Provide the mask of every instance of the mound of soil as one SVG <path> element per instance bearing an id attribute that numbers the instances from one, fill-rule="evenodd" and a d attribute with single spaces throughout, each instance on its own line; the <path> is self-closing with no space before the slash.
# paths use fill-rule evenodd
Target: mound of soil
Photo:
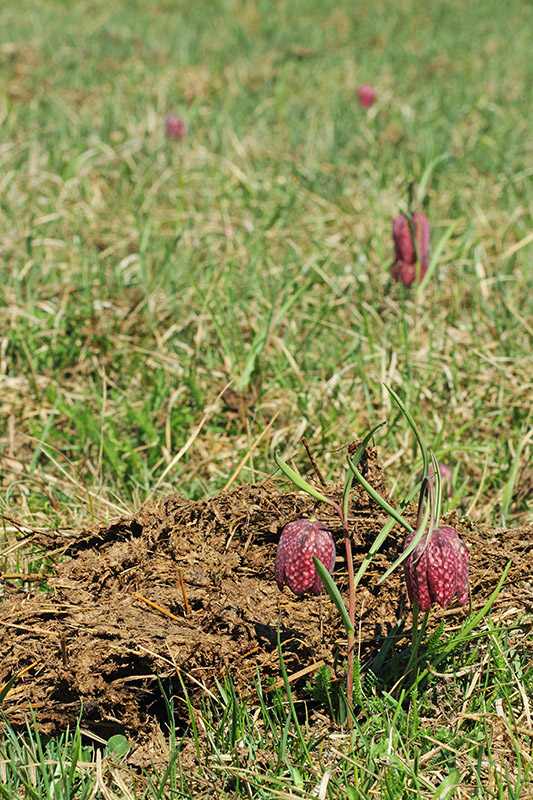
<path id="1" fill-rule="evenodd" d="M 50 593 L 10 591 L 0 607 L 0 686 L 17 675 L 2 705 L 10 724 L 19 725 L 32 707 L 42 732 L 53 733 L 75 723 L 81 712 L 84 725 L 105 737 L 117 732 L 139 733 L 157 714 L 161 696 L 156 677 L 178 684 L 178 671 L 192 694 L 211 688 L 227 666 L 240 690 L 251 688 L 258 667 L 262 676 L 279 676 L 277 636 L 278 622 L 288 674 L 325 662 L 332 665 L 336 651 L 344 652 L 346 636 L 327 596 L 296 599 L 287 589 L 280 594 L 274 580 L 275 551 L 281 530 L 287 522 L 312 514 L 313 500 L 300 493 L 279 490 L 274 482 L 238 487 L 209 500 L 192 502 L 177 494 L 145 505 L 135 515 L 69 535 L 58 533 L 40 537 L 41 547 L 63 554 L 49 579 Z M 446 521 L 456 526 L 469 547 L 471 563 L 471 597 L 473 609 L 483 606 L 509 560 L 513 563 L 495 608 L 531 608 L 533 589 L 531 579 L 533 528 L 500 531 L 463 524 L 449 515 Z M 374 654 L 407 605 L 401 569 L 379 587 L 378 580 L 403 547 L 404 532 L 394 528 L 357 591 L 358 647 L 363 659 Z M 355 490 L 351 505 L 350 521 L 356 568 L 387 519 L 382 510 L 360 489 Z M 345 597 L 346 588 L 341 529 L 329 508 L 320 507 L 319 514 L 339 542 L 335 576 Z M 368 449 L 364 466 L 367 479 L 381 494 L 386 492 L 383 472 L 375 451 Z M 442 615 L 464 618 L 468 610 L 455 607 L 432 613 L 436 623 Z M 340 499 L 341 486 L 330 486 L 329 492 Z"/>

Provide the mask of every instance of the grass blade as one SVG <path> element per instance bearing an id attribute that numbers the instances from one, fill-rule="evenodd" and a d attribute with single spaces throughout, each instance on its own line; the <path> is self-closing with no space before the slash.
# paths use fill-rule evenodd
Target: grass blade
<path id="1" fill-rule="evenodd" d="M 412 416 L 411 415 L 403 402 L 394 390 L 386 384 L 383 384 L 404 415 L 413 432 L 418 443 L 421 451 L 423 462 L 423 473 L 422 477 L 426 477 L 428 472 L 429 460 L 427 448 L 420 434 Z"/>
<path id="2" fill-rule="evenodd" d="M 451 223 L 439 240 L 436 247 L 433 252 L 426 272 L 424 277 L 418 285 L 416 291 L 416 297 L 418 302 L 437 268 L 439 259 L 448 241 L 459 224 L 459 220 L 456 220 Z"/>
<path id="3" fill-rule="evenodd" d="M 317 557 L 313 555 L 313 561 L 316 569 L 329 596 L 339 612 L 347 634 L 354 634 L 354 628 L 350 620 L 349 615 L 338 589 L 333 579 L 327 569 Z"/>
<path id="4" fill-rule="evenodd" d="M 317 491 L 314 487 L 309 484 L 297 473 L 287 465 L 276 452 L 274 457 L 277 465 L 293 484 L 310 495 L 321 501 L 330 505 L 333 505 L 332 501 Z"/>

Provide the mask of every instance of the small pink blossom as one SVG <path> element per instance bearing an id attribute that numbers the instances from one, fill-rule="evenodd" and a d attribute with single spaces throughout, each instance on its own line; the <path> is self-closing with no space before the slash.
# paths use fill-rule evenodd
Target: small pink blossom
<path id="1" fill-rule="evenodd" d="M 400 281 L 408 286 L 415 280 L 417 269 L 417 255 L 414 245 L 408 219 L 403 214 L 396 217 L 393 222 L 393 236 L 395 251 L 395 258 L 392 268 L 392 277 L 396 282 Z M 420 281 L 424 276 L 428 268 L 429 260 L 430 228 L 427 215 L 416 211 L 412 217 L 419 260 L 419 275 Z"/>
<path id="2" fill-rule="evenodd" d="M 313 562 L 313 555 L 321 561 L 331 574 L 334 567 L 336 554 L 334 539 L 323 523 L 317 520 L 305 519 L 300 519 L 287 524 L 283 529 L 278 546 L 275 561 L 275 574 L 278 587 L 281 591 L 286 584 L 296 596 L 301 596 L 307 592 L 316 595 L 320 594 L 324 588 Z"/>
<path id="3" fill-rule="evenodd" d="M 182 118 L 170 113 L 166 118 L 165 123 L 166 136 L 170 139 L 174 139 L 180 142 L 187 134 L 187 124 Z"/>
<path id="4" fill-rule="evenodd" d="M 461 606 L 466 605 L 468 598 L 469 555 L 466 546 L 454 528 L 444 525 L 425 534 L 416 547 L 404 562 L 404 572 L 408 594 L 411 602 L 417 601 L 421 611 L 427 611 L 435 601 L 443 608 L 447 607 L 455 596 Z M 405 540 L 404 550 L 409 546 L 416 533 L 414 530 Z"/>
<path id="5" fill-rule="evenodd" d="M 362 84 L 364 85 L 360 85 L 357 91 L 358 99 L 359 103 L 362 108 L 367 108 L 373 105 L 376 99 L 376 95 L 374 87 L 371 85 Z"/>

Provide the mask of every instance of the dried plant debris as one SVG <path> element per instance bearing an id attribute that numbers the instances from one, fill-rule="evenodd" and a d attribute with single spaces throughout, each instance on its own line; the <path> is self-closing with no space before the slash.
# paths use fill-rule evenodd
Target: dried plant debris
<path id="1" fill-rule="evenodd" d="M 178 494 L 145 504 L 135 515 L 71 534 L 41 535 L 41 547 L 64 553 L 49 581 L 50 592 L 47 596 L 37 590 L 8 595 L 1 605 L 0 644 L 1 651 L 0 686 L 19 673 L 3 702 L 4 713 L 13 725 L 19 724 L 32 707 L 42 731 L 50 733 L 63 729 L 82 713 L 84 724 L 106 736 L 118 731 L 137 733 L 157 716 L 160 699 L 157 677 L 179 686 L 178 671 L 192 694 L 214 686 L 214 680 L 227 666 L 241 691 L 252 688 L 257 666 L 262 676 L 278 676 L 277 633 L 279 623 L 287 669 L 292 673 L 321 660 L 331 664 L 336 653 L 344 650 L 344 631 L 327 596 L 296 598 L 288 591 L 280 595 L 274 576 L 275 551 L 284 524 L 313 513 L 313 501 L 304 494 L 281 490 L 273 481 L 237 487 L 208 500 L 192 502 Z M 447 521 L 456 527 L 469 548 L 471 568 L 471 600 L 473 608 L 482 607 L 510 559 L 512 566 L 496 607 L 532 607 L 531 562 L 533 547 L 533 527 L 503 531 L 463 525 L 450 514 Z M 360 620 L 359 647 L 362 658 L 374 654 L 400 614 L 408 614 L 401 569 L 378 587 L 378 580 L 403 547 L 403 531 L 394 529 L 369 569 L 357 593 L 357 616 Z M 366 493 L 357 489 L 351 505 L 350 526 L 353 533 L 356 567 L 387 519 Z M 385 492 L 384 474 L 374 451 L 369 449 L 364 468 L 367 479 L 378 491 Z M 341 534 L 337 518 L 322 506 L 321 517 L 337 540 Z M 342 555 L 338 556 L 334 576 L 345 592 L 345 571 Z M 463 618 L 467 610 L 454 606 L 434 614 Z M 341 485 L 327 490 L 340 499 Z"/>

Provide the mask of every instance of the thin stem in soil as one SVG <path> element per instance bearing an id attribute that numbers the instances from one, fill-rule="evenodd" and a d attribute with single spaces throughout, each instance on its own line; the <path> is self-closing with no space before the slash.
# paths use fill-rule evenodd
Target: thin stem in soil
<path id="1" fill-rule="evenodd" d="M 429 608 L 424 614 L 420 628 L 419 627 L 419 613 L 420 611 L 418 602 L 415 598 L 413 606 L 412 633 L 411 632 L 412 639 L 410 656 L 407 668 L 405 673 L 407 677 L 408 682 L 412 682 L 415 676 L 414 673 L 418 657 L 418 654 L 421 642 L 425 634 L 429 615 Z"/>
<path id="2" fill-rule="evenodd" d="M 344 537 L 347 563 L 348 579 L 349 607 L 349 617 L 353 627 L 355 622 L 354 575 L 351 543 L 346 526 L 344 529 Z M 353 678 L 354 656 L 354 647 L 355 641 L 354 632 L 348 634 L 347 665 L 347 698 L 350 706 L 353 710 Z"/>
<path id="3" fill-rule="evenodd" d="M 304 435 L 300 440 L 303 444 L 316 475 L 323 488 L 328 488 L 325 480 L 312 453 L 308 443 Z"/>
<path id="4" fill-rule="evenodd" d="M 348 610 L 349 618 L 353 628 L 355 628 L 355 599 L 354 576 L 353 560 L 351 542 L 346 518 L 342 508 L 336 502 L 334 506 L 339 516 L 343 528 L 348 580 L 348 585 L 349 605 Z M 346 690 L 347 700 L 351 710 L 353 710 L 353 685 L 354 651 L 355 638 L 353 632 L 348 633 L 347 660 L 347 679 Z M 350 726 L 352 717 L 348 715 Z"/>

